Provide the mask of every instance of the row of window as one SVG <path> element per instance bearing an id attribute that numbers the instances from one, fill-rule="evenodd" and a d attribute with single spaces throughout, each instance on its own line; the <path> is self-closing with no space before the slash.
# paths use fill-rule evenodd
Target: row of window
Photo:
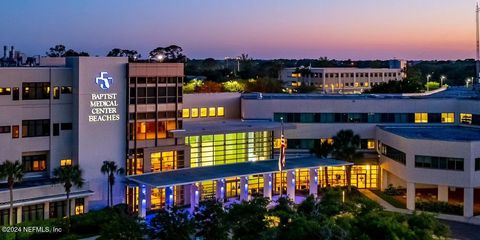
<path id="1" fill-rule="evenodd" d="M 139 104 L 174 103 L 176 102 L 178 97 L 178 102 L 182 102 L 182 87 L 135 87 L 130 87 L 129 94 L 130 104 Z"/>
<path id="2" fill-rule="evenodd" d="M 136 120 L 134 119 L 141 120 L 155 120 L 156 118 L 161 119 L 169 119 L 169 118 L 173 119 L 177 117 L 177 112 L 175 111 L 163 111 L 161 112 L 144 112 L 130 113 L 129 118 L 131 120 Z"/>
<path id="3" fill-rule="evenodd" d="M 333 139 L 286 139 L 286 148 L 289 149 L 310 149 L 314 148 L 315 144 L 315 141 L 328 141 L 329 143 L 333 143 Z M 361 139 L 360 149 L 365 150 L 374 150 L 375 148 L 375 140 L 373 139 Z M 278 144 L 279 146 L 280 139 L 275 139 L 275 143 L 274 147 L 277 148 Z"/>
<path id="4" fill-rule="evenodd" d="M 462 113 L 460 115 L 460 123 L 464 124 L 475 125 L 480 125 L 480 114 Z"/>
<path id="5" fill-rule="evenodd" d="M 132 84 L 154 84 L 161 83 L 159 84 L 166 83 L 182 83 L 183 81 L 183 77 L 130 77 L 129 79 L 129 83 Z"/>
<path id="6" fill-rule="evenodd" d="M 129 123 L 129 140 L 147 140 L 160 139 L 167 138 L 167 132 L 171 130 L 181 129 L 181 121 L 178 121 L 178 128 L 175 120 L 169 120 L 165 121 L 147 121 L 143 122 Z"/>
<path id="7" fill-rule="evenodd" d="M 210 107 L 206 108 L 192 108 L 191 109 L 187 108 L 182 109 L 182 117 L 184 118 L 213 117 L 222 117 L 226 114 L 225 113 L 224 107 Z"/>
<path id="8" fill-rule="evenodd" d="M 42 119 L 38 120 L 22 120 L 22 137 L 26 138 L 29 137 L 35 137 L 50 136 L 50 119 Z M 12 126 L 0 126 L 0 134 L 7 133 L 12 133 L 12 138 L 19 138 L 19 127 L 17 124 Z M 72 123 L 53 123 L 53 136 L 59 136 L 60 130 L 72 130 Z"/>
<path id="9" fill-rule="evenodd" d="M 295 123 L 455 123 L 455 113 L 274 113 L 274 120 L 278 122 L 283 119 L 284 122 Z"/>
<path id="10" fill-rule="evenodd" d="M 46 82 L 26 82 L 22 84 L 22 100 L 29 100 L 50 99 L 50 83 Z M 59 99 L 61 94 L 71 94 L 73 90 L 71 86 L 53 86 L 53 99 Z M 8 87 L 2 87 L 0 90 L 0 95 L 11 95 L 13 91 L 13 100 L 19 100 L 19 88 L 14 87 L 13 89 Z"/>
<path id="11" fill-rule="evenodd" d="M 387 72 L 385 73 L 325 73 L 325 78 L 329 78 L 348 77 L 353 78 L 354 76 L 357 77 L 369 77 L 370 74 L 370 77 L 395 77 L 400 75 L 400 73 L 392 72 Z M 310 73 L 310 77 L 317 78 L 321 78 L 323 77 L 323 73 Z M 291 77 L 296 78 L 302 77 L 302 75 L 303 74 L 295 72 L 291 74 Z M 307 77 L 309 76 L 304 76 Z"/>
<path id="12" fill-rule="evenodd" d="M 421 168 L 438 169 L 447 170 L 464 171 L 464 159 L 462 158 L 455 158 L 445 157 L 431 156 L 415 155 L 415 167 L 417 168 Z"/>
<path id="13" fill-rule="evenodd" d="M 406 154 L 403 152 L 399 150 L 385 144 L 381 144 L 380 147 L 380 153 L 385 156 L 404 165 L 406 165 Z"/>

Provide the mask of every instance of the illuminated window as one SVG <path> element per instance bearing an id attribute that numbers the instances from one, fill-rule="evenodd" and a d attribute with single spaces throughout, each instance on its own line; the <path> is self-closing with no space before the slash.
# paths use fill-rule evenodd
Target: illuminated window
<path id="1" fill-rule="evenodd" d="M 415 113 L 415 123 L 428 123 L 428 114 L 426 113 Z"/>
<path id="2" fill-rule="evenodd" d="M 375 149 L 375 140 L 373 139 L 369 139 L 367 142 L 367 149 Z"/>
<path id="3" fill-rule="evenodd" d="M 211 117 L 215 117 L 216 115 L 216 108 L 214 107 L 210 107 L 208 110 L 208 116 Z"/>
<path id="4" fill-rule="evenodd" d="M 72 160 L 70 159 L 62 159 L 60 162 L 60 166 L 71 166 L 72 164 Z"/>
<path id="5" fill-rule="evenodd" d="M 191 116 L 192 118 L 196 118 L 200 116 L 199 115 L 198 108 L 192 108 L 191 111 Z"/>
<path id="6" fill-rule="evenodd" d="M 75 200 L 75 215 L 83 214 L 84 212 L 84 199 L 82 198 L 78 198 L 76 199 Z"/>
<path id="7" fill-rule="evenodd" d="M 224 116 L 224 107 L 217 107 L 217 116 Z"/>
<path id="8" fill-rule="evenodd" d="M 460 116 L 460 122 L 463 124 L 472 124 L 472 114 L 466 113 L 461 113 Z"/>
<path id="9" fill-rule="evenodd" d="M 176 156 L 176 151 L 169 151 L 167 152 L 159 152 L 151 153 L 151 171 L 154 172 L 158 172 L 176 169 L 175 165 L 177 161 Z"/>
<path id="10" fill-rule="evenodd" d="M 444 123 L 454 123 L 455 120 L 454 113 L 441 113 L 441 122 Z"/>
<path id="11" fill-rule="evenodd" d="M 357 83 L 356 81 L 354 84 L 354 87 L 358 87 L 359 85 L 358 81 Z"/>
<path id="12" fill-rule="evenodd" d="M 207 108 L 201 108 L 200 111 L 200 117 L 207 117 Z"/>
<path id="13" fill-rule="evenodd" d="M 274 148 L 276 149 L 280 149 L 281 147 L 281 138 L 277 138 L 275 139 L 274 140 Z M 287 148 L 287 139 L 285 139 L 285 148 Z"/>
<path id="14" fill-rule="evenodd" d="M 302 77 L 301 76 L 301 74 L 299 73 L 293 73 L 292 72 L 291 77 L 296 78 Z"/>
<path id="15" fill-rule="evenodd" d="M 368 81 L 367 83 L 366 81 L 364 84 L 365 87 L 368 87 L 369 85 Z"/>
<path id="16" fill-rule="evenodd" d="M 190 109 L 182 109 L 182 117 L 185 118 L 189 118 L 190 116 Z"/>
<path id="17" fill-rule="evenodd" d="M 11 93 L 11 88 L 0 88 L 0 95 L 10 95 Z"/>

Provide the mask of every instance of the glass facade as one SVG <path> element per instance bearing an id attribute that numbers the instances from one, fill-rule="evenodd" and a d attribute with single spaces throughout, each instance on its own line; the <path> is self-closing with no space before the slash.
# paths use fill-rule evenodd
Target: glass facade
<path id="1" fill-rule="evenodd" d="M 415 167 L 418 168 L 424 168 L 437 169 L 448 170 L 463 171 L 464 169 L 464 159 L 462 158 L 451 158 L 447 157 L 429 156 L 415 155 Z"/>
<path id="2" fill-rule="evenodd" d="M 266 131 L 260 132 L 252 132 L 232 133 L 185 137 L 185 143 L 191 147 L 190 160 L 190 167 L 196 167 L 217 165 L 244 162 L 248 161 L 267 160 L 272 158 L 272 132 Z"/>
<path id="3" fill-rule="evenodd" d="M 351 185 L 360 188 L 378 188 L 379 169 L 379 165 L 353 165 L 351 171 Z M 345 167 L 328 167 L 327 169 L 328 173 L 325 175 L 325 168 L 320 168 L 318 173 L 319 175 L 319 186 L 326 187 L 326 183 L 325 178 L 328 174 L 328 183 L 331 186 L 345 186 L 347 181 L 346 180 Z"/>
<path id="4" fill-rule="evenodd" d="M 385 156 L 404 165 L 406 165 L 406 154 L 403 152 L 387 145 L 386 144 L 382 144 L 380 147 L 380 153 Z"/>

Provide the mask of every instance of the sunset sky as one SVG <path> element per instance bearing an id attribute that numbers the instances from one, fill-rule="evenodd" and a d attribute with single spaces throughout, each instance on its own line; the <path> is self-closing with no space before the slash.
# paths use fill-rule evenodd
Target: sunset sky
<path id="1" fill-rule="evenodd" d="M 16 1 L 10 0 L 1 4 L 0 23 L 0 45 L 12 45 L 29 55 L 42 54 L 51 46 L 60 43 L 79 51 L 85 51 L 93 55 L 104 55 L 114 47 L 136 49 L 145 56 L 152 48 L 174 44 L 182 46 L 188 58 L 201 58 L 212 57 L 220 59 L 245 53 L 255 58 L 316 58 L 324 56 L 339 59 L 456 59 L 473 58 L 475 54 L 475 0 L 403 0 L 399 1 L 381 0 L 202 0 L 80 0 L 76 1 L 54 0 L 34 0 Z"/>

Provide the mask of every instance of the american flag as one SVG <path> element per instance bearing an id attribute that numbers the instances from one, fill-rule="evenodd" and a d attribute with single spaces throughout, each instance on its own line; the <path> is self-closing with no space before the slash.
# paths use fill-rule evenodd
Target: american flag
<path id="1" fill-rule="evenodd" d="M 278 165 L 279 167 L 279 171 L 282 171 L 285 167 L 286 162 L 285 157 L 285 149 L 286 147 L 285 140 L 283 132 L 283 128 L 282 130 L 281 137 L 281 141 L 280 152 Z"/>

